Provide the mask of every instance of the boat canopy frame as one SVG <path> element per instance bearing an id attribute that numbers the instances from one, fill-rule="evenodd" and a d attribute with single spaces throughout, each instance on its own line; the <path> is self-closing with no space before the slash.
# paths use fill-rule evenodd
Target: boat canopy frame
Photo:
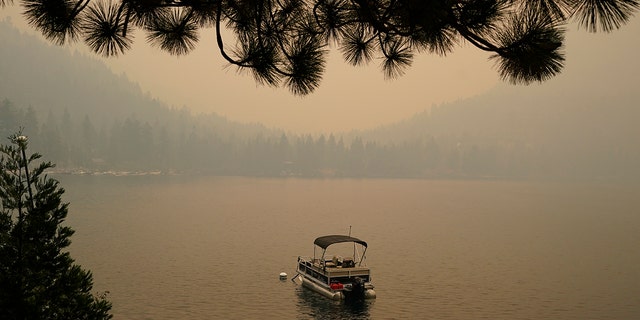
<path id="1" fill-rule="evenodd" d="M 329 246 L 333 244 L 347 242 L 354 242 L 362 245 L 367 248 L 367 243 L 364 241 L 357 238 L 345 235 L 328 235 L 319 237 L 314 240 L 314 244 L 318 246 L 323 249 L 325 249 Z"/>
<path id="2" fill-rule="evenodd" d="M 367 247 L 367 243 L 364 241 L 357 238 L 345 235 L 328 235 L 319 237 L 314 240 L 314 245 L 322 249 L 322 254 L 321 259 L 324 260 L 325 253 L 328 247 L 334 244 L 341 243 L 349 243 L 347 242 L 356 243 L 362 245 L 364 249 L 360 258 L 359 261 L 355 261 L 358 265 L 362 265 L 362 263 L 365 258 Z M 315 258 L 315 248 L 314 250 L 314 260 Z"/>

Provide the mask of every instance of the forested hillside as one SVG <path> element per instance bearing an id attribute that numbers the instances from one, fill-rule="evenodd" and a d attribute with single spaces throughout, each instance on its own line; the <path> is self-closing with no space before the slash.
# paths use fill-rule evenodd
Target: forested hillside
<path id="1" fill-rule="evenodd" d="M 365 137 L 383 144 L 404 144 L 411 143 L 417 146 L 436 145 L 450 154 L 450 159 L 457 159 L 461 173 L 527 177 L 568 178 L 611 178 L 632 180 L 640 177 L 640 169 L 637 165 L 640 161 L 640 126 L 636 123 L 640 117 L 640 94 L 631 92 L 622 96 L 612 95 L 573 97 L 574 103 L 559 103 L 560 99 L 539 88 L 510 88 L 500 87 L 487 94 L 458 102 L 434 107 L 400 123 L 379 128 L 367 133 Z"/>
<path id="2" fill-rule="evenodd" d="M 102 63 L 90 57 L 76 53 L 70 53 L 68 49 L 48 44 L 34 37 L 20 32 L 7 21 L 0 21 L 0 134 L 5 138 L 20 127 L 30 136 L 32 146 L 52 159 L 62 168 L 75 168 L 145 170 L 192 168 L 191 162 L 203 162 L 190 149 L 204 150 L 204 146 L 198 144 L 207 139 L 242 141 L 257 135 L 275 135 L 281 132 L 276 130 L 268 130 L 260 124 L 241 124 L 231 122 L 215 114 L 192 114 L 185 106 L 178 109 L 156 100 L 141 91 L 138 85 L 132 82 L 124 75 L 115 75 Z M 186 151 L 194 157 L 181 157 Z"/>

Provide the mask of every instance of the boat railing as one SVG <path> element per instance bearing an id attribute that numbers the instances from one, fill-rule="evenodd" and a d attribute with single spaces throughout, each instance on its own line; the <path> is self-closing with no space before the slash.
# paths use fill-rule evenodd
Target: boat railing
<path id="1" fill-rule="evenodd" d="M 343 261 L 341 265 L 337 265 L 330 259 L 325 261 L 321 261 L 321 259 L 308 257 L 299 256 L 299 262 L 308 268 L 312 268 L 318 270 L 318 271 L 329 272 L 334 276 L 352 276 L 365 275 L 369 274 L 369 268 L 364 266 L 357 266 L 348 259 L 345 261 L 350 261 L 346 263 Z"/>
<path id="2" fill-rule="evenodd" d="M 338 277 L 347 277 L 366 276 L 370 275 L 370 269 L 365 267 L 353 267 L 351 268 L 326 268 L 326 272 L 329 276 L 333 278 Z"/>

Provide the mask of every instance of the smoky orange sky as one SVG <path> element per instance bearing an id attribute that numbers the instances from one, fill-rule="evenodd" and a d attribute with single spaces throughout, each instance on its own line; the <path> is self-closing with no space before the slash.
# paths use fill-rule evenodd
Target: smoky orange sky
<path id="1" fill-rule="evenodd" d="M 488 53 L 479 50 L 467 43 L 461 43 L 454 52 L 444 57 L 427 54 L 416 54 L 414 62 L 403 77 L 386 81 L 376 60 L 366 66 L 354 67 L 344 62 L 336 49 L 332 47 L 321 86 L 313 93 L 305 97 L 295 96 L 286 88 L 267 87 L 257 84 L 248 72 L 240 72 L 221 58 L 215 42 L 215 30 L 201 30 L 199 43 L 196 50 L 187 55 L 176 57 L 146 44 L 144 32 L 136 31 L 133 49 L 121 57 L 107 59 L 90 54 L 82 42 L 69 47 L 102 60 L 117 74 L 125 73 L 130 80 L 138 83 L 144 92 L 176 108 L 187 107 L 195 113 L 217 113 L 233 121 L 262 123 L 268 126 L 302 133 L 335 132 L 371 128 L 403 120 L 432 106 L 463 99 L 486 92 L 501 82 Z M 565 50 L 567 60 L 565 73 L 569 73 L 574 60 L 594 64 L 616 63 L 613 61 L 602 61 L 601 57 L 611 50 L 638 52 L 640 25 L 636 16 L 622 29 L 609 34 L 592 34 L 578 28 L 577 24 L 569 24 Z M 10 15 L 12 23 L 24 31 L 35 33 L 18 13 L 19 6 L 0 9 L 0 19 Z M 227 37 L 226 41 L 233 42 L 233 38 Z"/>

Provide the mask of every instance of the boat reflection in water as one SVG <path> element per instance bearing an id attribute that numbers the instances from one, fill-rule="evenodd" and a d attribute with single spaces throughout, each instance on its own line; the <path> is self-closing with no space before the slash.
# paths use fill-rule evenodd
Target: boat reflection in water
<path id="1" fill-rule="evenodd" d="M 299 318 L 320 319 L 347 319 L 351 320 L 362 319 L 371 319 L 370 310 L 371 306 L 375 301 L 375 299 L 370 299 L 350 301 L 332 300 L 321 295 L 304 287 L 298 286 L 296 289 L 298 298 L 297 305 Z"/>
<path id="2" fill-rule="evenodd" d="M 298 256 L 297 275 L 291 280 L 300 282 L 303 286 L 311 289 L 333 300 L 343 300 L 356 301 L 375 298 L 376 294 L 371 279 L 371 271 L 364 263 L 367 246 L 366 242 L 354 237 L 343 235 L 328 235 L 314 239 L 314 257 Z M 330 246 L 343 243 L 352 244 L 353 250 L 344 257 L 337 254 L 327 254 L 327 250 Z M 321 255 L 316 254 L 316 248 L 321 248 Z M 358 248 L 362 248 L 362 255 L 359 254 Z"/>

